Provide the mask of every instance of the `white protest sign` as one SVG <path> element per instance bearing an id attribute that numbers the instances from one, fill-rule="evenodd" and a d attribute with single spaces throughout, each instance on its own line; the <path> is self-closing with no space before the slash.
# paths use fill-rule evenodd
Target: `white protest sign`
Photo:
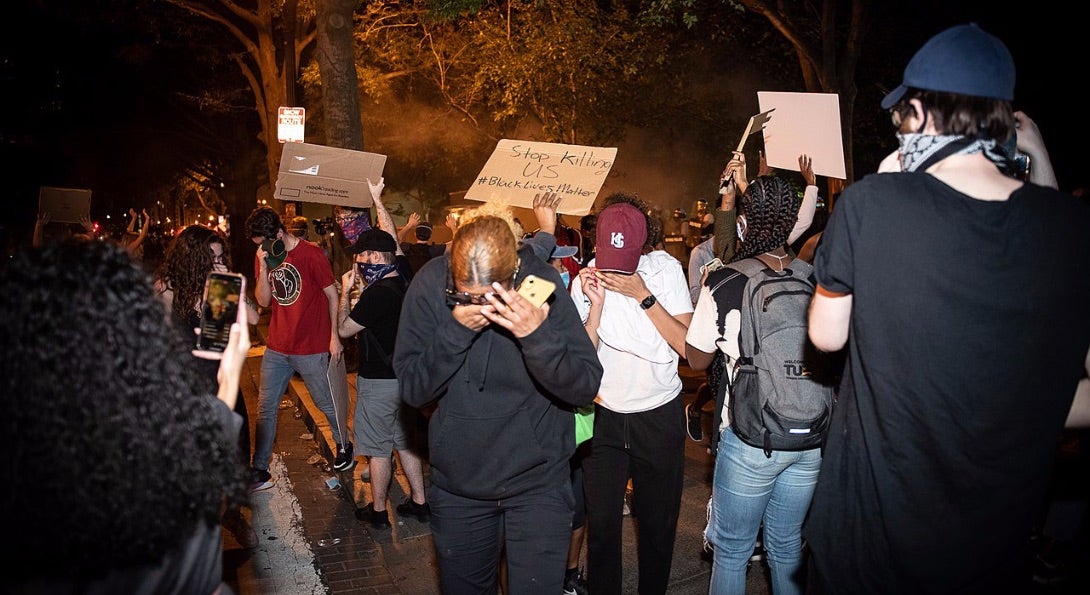
<path id="1" fill-rule="evenodd" d="M 278 108 L 278 139 L 280 143 L 295 142 L 304 142 L 305 114 L 305 108 L 299 107 L 284 107 L 282 106 Z"/>
<path id="2" fill-rule="evenodd" d="M 478 201 L 499 203 L 532 209 L 534 196 L 547 192 L 556 192 L 562 200 L 558 209 L 560 213 L 580 216 L 588 214 L 616 158 L 617 149 L 519 140 L 502 139 L 465 194 L 465 198 Z"/>
<path id="3" fill-rule="evenodd" d="M 815 174 L 838 179 L 846 179 L 846 174 L 838 94 L 772 92 L 757 92 L 760 110 L 775 110 L 775 117 L 768 122 L 763 133 L 766 162 L 772 168 L 799 171 L 798 158 L 800 154 L 810 155 Z"/>

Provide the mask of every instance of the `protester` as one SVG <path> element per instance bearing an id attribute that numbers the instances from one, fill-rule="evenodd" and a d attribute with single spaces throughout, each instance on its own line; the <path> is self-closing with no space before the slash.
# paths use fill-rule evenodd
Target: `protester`
<path id="1" fill-rule="evenodd" d="M 821 459 L 820 448 L 797 451 L 766 451 L 743 442 L 730 428 L 726 413 L 727 391 L 717 393 L 715 421 L 713 447 L 717 453 L 705 540 L 714 548 L 710 594 L 745 594 L 746 572 L 763 520 L 763 545 L 772 575 L 772 592 L 778 595 L 801 594 L 803 584 L 800 575 L 803 565 L 801 529 L 817 479 Z M 686 357 L 693 370 L 706 369 L 718 350 L 726 356 L 726 374 L 730 376 L 740 355 L 741 314 L 748 277 L 733 269 L 722 269 L 709 275 L 703 287 L 686 336 Z M 762 176 L 749 185 L 739 204 L 748 221 L 746 236 L 732 261 L 755 258 L 776 272 L 798 265 L 787 251 L 788 237 L 797 217 L 800 202 L 786 181 L 774 176 Z M 805 305 L 799 304 L 798 316 L 805 317 Z"/>
<path id="2" fill-rule="evenodd" d="M 442 244 L 438 245 L 432 242 L 433 227 L 427 220 L 421 220 L 417 213 L 412 213 L 407 223 L 399 233 L 400 246 L 411 267 L 414 274 L 429 260 L 444 253 L 446 246 Z M 411 235 L 413 242 L 402 238 L 407 238 Z"/>
<path id="3" fill-rule="evenodd" d="M 684 464 L 684 444 L 682 383 L 677 369 L 692 308 L 681 263 L 665 251 L 651 249 L 650 223 L 645 203 L 633 196 L 617 192 L 607 198 L 596 222 L 596 258 L 573 280 L 571 294 L 604 369 L 596 410 L 590 454 L 582 461 L 588 526 L 587 569 L 590 593 L 598 594 L 620 593 L 622 582 L 622 508 L 630 476 L 633 484 L 633 504 L 639 519 L 639 592 L 664 594 L 668 583 L 681 498 Z"/>
<path id="4" fill-rule="evenodd" d="M 425 496 L 421 457 L 410 441 L 411 432 L 405 426 L 413 417 L 402 411 L 398 380 L 392 368 L 392 359 L 406 282 L 400 275 L 394 262 L 397 246 L 392 236 L 382 229 L 371 229 L 361 233 L 348 252 L 355 255 L 357 265 L 342 275 L 342 292 L 340 301 L 338 331 L 342 338 L 358 337 L 357 397 L 354 416 L 353 432 L 358 453 L 369 458 L 371 501 L 361 513 L 377 529 L 391 528 L 386 503 L 393 468 L 391 456 L 396 449 L 411 490 L 410 497 L 396 508 L 400 515 L 415 516 L 420 522 L 428 521 L 429 511 Z M 349 294 L 359 276 L 366 283 L 357 303 L 349 309 Z"/>
<path id="5" fill-rule="evenodd" d="M 560 285 L 559 275 L 527 246 L 518 247 L 509 211 L 487 203 L 463 216 L 448 253 L 425 264 L 409 286 L 402 311 L 393 362 L 405 401 L 416 408 L 434 401 L 437 405 L 429 430 L 431 477 L 428 498 L 443 593 L 496 592 L 501 548 L 506 550 L 507 580 L 512 593 L 561 593 L 573 511 L 569 461 L 575 448 L 573 407 L 590 403 L 597 393 L 602 370 L 570 300 L 559 294 L 537 309 L 514 290 L 529 273 Z"/>
<path id="6" fill-rule="evenodd" d="M 169 319 L 188 345 L 195 348 L 200 324 L 201 302 L 207 276 L 211 271 L 228 272 L 231 264 L 225 240 L 213 230 L 204 226 L 195 224 L 185 227 L 169 244 L 165 256 L 155 272 L 154 281 L 156 295 L 163 303 L 167 310 Z M 239 414 L 243 421 L 238 440 L 240 456 L 244 464 L 250 464 L 250 441 L 249 418 L 244 399 L 240 394 L 237 399 L 234 411 Z M 211 388 L 217 382 L 218 364 L 215 360 L 196 358 L 194 364 L 201 373 L 201 377 Z M 246 308 L 246 316 L 249 324 L 257 324 L 259 317 L 255 304 L 247 297 L 243 296 Z"/>
<path id="7" fill-rule="evenodd" d="M 150 276 L 123 247 L 113 242 L 65 240 L 40 248 L 23 248 L 0 270 L 0 286 L 19 290 L 0 292 L 0 343 L 4 355 L 0 376 L 4 405 L 0 434 L 8 462 L 0 469 L 5 530 L 20 540 L 6 552 L 4 592 L 36 594 L 68 593 L 227 594 L 233 592 L 222 580 L 222 540 L 219 522 L 224 505 L 245 501 L 244 467 L 238 463 L 236 444 L 241 419 L 231 413 L 250 341 L 245 318 L 240 316 L 220 361 L 218 394 L 193 389 L 190 346 L 183 344 L 165 321 L 164 307 L 154 299 Z M 40 445 L 45 437 L 54 448 Z"/>
<path id="8" fill-rule="evenodd" d="M 120 242 L 124 246 L 137 258 L 142 258 L 143 252 L 143 243 L 151 225 L 151 220 L 145 208 L 141 213 L 139 217 L 134 209 L 130 208 L 129 211 L 130 221 Z M 142 218 L 142 225 L 140 222 Z"/>
<path id="9" fill-rule="evenodd" d="M 847 187 L 837 202 L 814 258 L 818 290 L 811 304 L 809 334 L 817 347 L 829 351 L 847 348 L 847 361 L 805 536 L 811 551 L 810 585 L 816 593 L 1031 593 L 1029 533 L 1042 504 L 1060 432 L 1078 386 L 1090 366 L 1090 253 L 1084 248 L 1090 208 L 1066 194 L 1021 180 L 1007 143 L 1019 134 L 1012 106 L 1016 68 L 1006 45 L 974 24 L 954 26 L 931 38 L 908 62 L 902 84 L 885 97 L 881 107 L 892 110 L 900 142 L 899 173 L 873 174 Z"/>
<path id="10" fill-rule="evenodd" d="M 327 372 L 329 364 L 342 358 L 343 347 L 336 329 L 338 296 L 329 262 L 319 246 L 288 233 L 275 210 L 268 207 L 258 207 L 248 217 L 246 225 L 250 238 L 259 245 L 255 258 L 256 281 L 255 295 L 260 306 L 272 308 L 262 365 L 254 456 L 252 461 L 253 491 L 270 488 L 274 481 L 268 469 L 275 437 L 280 400 L 293 374 L 300 374 L 309 393 L 328 420 L 336 445 L 334 467 L 341 467 L 353 460 L 352 445 L 343 435 L 347 432 L 346 403 L 336 404 Z"/>

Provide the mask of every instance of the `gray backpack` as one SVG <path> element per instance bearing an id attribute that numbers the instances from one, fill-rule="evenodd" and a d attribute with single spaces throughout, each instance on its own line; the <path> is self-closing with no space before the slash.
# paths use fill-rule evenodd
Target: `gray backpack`
<path id="1" fill-rule="evenodd" d="M 721 390 L 729 390 L 730 427 L 743 442 L 762 449 L 769 458 L 774 450 L 794 451 L 811 449 L 822 446 L 830 420 L 834 391 L 828 376 L 828 358 L 816 350 L 809 341 L 807 331 L 808 307 L 814 291 L 811 264 L 796 259 L 781 272 L 776 272 L 757 259 L 750 258 L 727 265 L 747 277 L 741 309 L 740 356 L 734 363 L 734 379 L 721 383 Z"/>

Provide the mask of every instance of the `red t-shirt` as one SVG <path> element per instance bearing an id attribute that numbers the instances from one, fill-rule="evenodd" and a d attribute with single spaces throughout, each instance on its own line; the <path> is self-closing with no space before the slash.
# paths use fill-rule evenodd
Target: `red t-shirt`
<path id="1" fill-rule="evenodd" d="M 282 353 L 292 355 L 311 355 L 328 351 L 332 332 L 328 301 L 323 289 L 334 283 L 331 266 L 323 250 L 312 242 L 300 240 L 296 247 L 288 251 L 285 262 L 268 273 L 272 296 L 270 304 L 271 316 L 267 340 L 267 348 Z M 255 261 L 255 270 L 259 270 L 259 263 Z"/>

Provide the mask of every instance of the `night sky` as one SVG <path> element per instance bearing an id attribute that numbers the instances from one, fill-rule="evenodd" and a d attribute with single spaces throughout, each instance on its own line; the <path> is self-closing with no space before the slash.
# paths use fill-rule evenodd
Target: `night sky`
<path id="1" fill-rule="evenodd" d="M 109 29 L 94 30 L 71 23 L 59 23 L 32 18 L 35 13 L 20 0 L 9 6 L 0 47 L 0 160 L 7 185 L 0 221 L 9 244 L 29 238 L 36 212 L 38 186 L 94 187 L 98 204 L 139 204 L 141 190 L 153 181 L 162 142 L 162 112 L 171 103 L 172 85 L 192 83 L 178 80 L 159 60 Z M 1018 70 L 1015 105 L 1036 120 L 1049 147 L 1063 191 L 1090 185 L 1090 154 L 1083 141 L 1086 129 L 1080 78 L 1085 78 L 1085 48 L 1078 19 L 1060 16 L 1045 7 L 1061 5 L 1047 1 L 1033 5 L 1038 10 L 1014 12 L 995 3 L 961 2 L 952 10 L 943 2 L 896 2 L 882 2 L 868 41 L 868 54 L 856 77 L 860 90 L 856 110 L 875 110 L 881 89 L 896 87 L 902 67 L 925 40 L 948 25 L 974 21 L 1006 42 L 1015 57 Z M 896 73 L 888 80 L 874 80 L 873 72 Z M 896 146 L 890 129 L 888 144 Z M 867 172 L 856 171 L 857 179 Z"/>

